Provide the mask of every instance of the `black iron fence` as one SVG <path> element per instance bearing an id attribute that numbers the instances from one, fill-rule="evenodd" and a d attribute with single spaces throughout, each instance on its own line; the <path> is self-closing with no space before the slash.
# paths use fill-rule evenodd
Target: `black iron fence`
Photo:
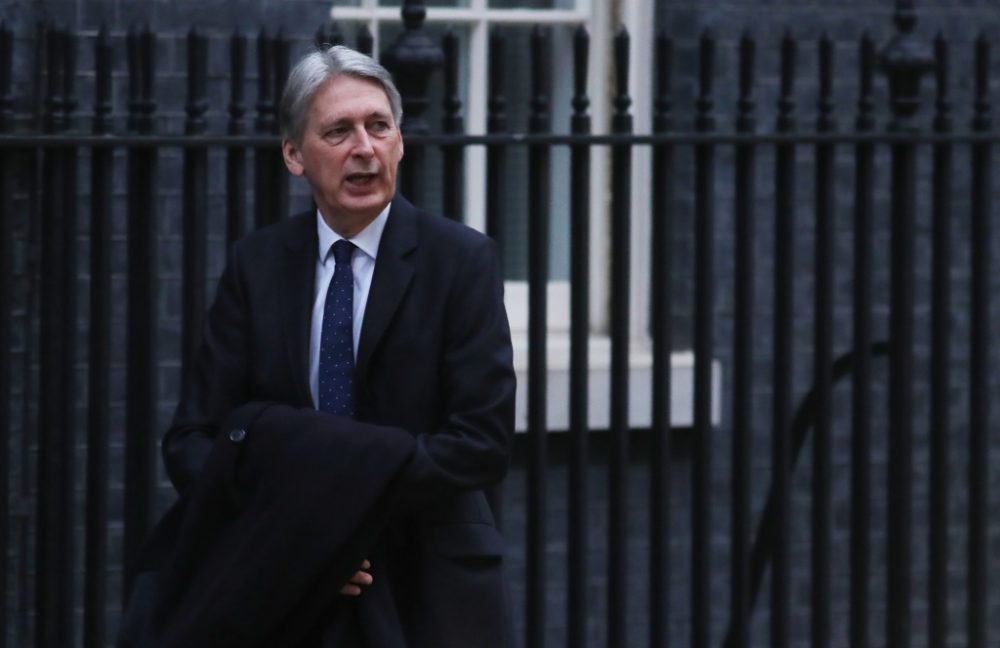
<path id="1" fill-rule="evenodd" d="M 1000 137 L 991 123 L 989 43 L 984 36 L 975 45 L 970 127 L 952 118 L 948 43 L 939 36 L 932 51 L 920 49 L 910 3 L 899 2 L 896 37 L 879 51 L 871 37 L 860 38 L 855 123 L 835 116 L 833 42 L 817 42 L 816 113 L 803 114 L 795 103 L 800 43 L 789 34 L 781 41 L 775 128 L 764 128 L 755 98 L 756 44 L 748 35 L 740 43 L 735 129 L 719 127 L 715 103 L 716 41 L 706 32 L 699 41 L 694 130 L 683 129 L 674 110 L 673 45 L 669 34 L 657 37 L 654 128 L 634 133 L 628 93 L 630 36 L 620 31 L 614 41 L 615 92 L 609 133 L 593 134 L 586 86 L 589 36 L 582 28 L 575 36 L 573 56 L 573 113 L 568 134 L 551 132 L 549 42 L 544 28 L 532 35 L 533 95 L 528 133 L 509 132 L 504 110 L 503 40 L 491 38 L 489 133 L 463 134 L 455 38 L 448 36 L 436 56 L 408 60 L 406 44 L 423 39 L 420 12 L 408 14 L 407 30 L 385 59 L 405 80 L 407 156 L 400 179 L 402 191 L 420 200 L 425 151 L 442 151 L 442 213 L 462 213 L 466 149 L 486 147 L 486 231 L 501 241 L 510 209 L 526 210 L 530 229 L 527 432 L 517 443 L 527 482 L 524 510 L 525 536 L 507 538 L 525 560 L 518 581 L 526 645 L 545 646 L 552 617 L 564 619 L 565 646 L 592 645 L 595 608 L 608 645 L 712 645 L 791 644 L 908 646 L 918 626 L 930 645 L 990 646 L 989 543 L 999 524 L 989 498 L 989 457 L 997 452 L 997 422 L 991 415 L 991 352 L 992 221 L 997 216 L 991 157 Z M 289 42 L 264 31 L 258 38 L 252 128 L 246 88 L 248 39 L 236 34 L 229 43 L 231 91 L 224 134 L 209 132 L 206 90 L 206 39 L 192 31 L 187 40 L 187 95 L 182 135 L 157 130 L 156 34 L 148 30 L 123 35 L 128 74 L 126 128 L 120 130 L 112 83 L 121 36 L 103 32 L 93 39 L 94 75 L 79 77 L 74 68 L 79 44 L 72 34 L 47 28 L 38 32 L 38 112 L 14 96 L 13 33 L 0 26 L 0 428 L 7 431 L 0 456 L 0 605 L 5 621 L 0 646 L 106 646 L 120 598 L 141 541 L 158 512 L 156 444 L 178 386 L 164 381 L 163 312 L 181 313 L 176 358 L 188 364 L 197 347 L 213 257 L 247 230 L 285 217 L 292 201 L 276 138 L 275 103 L 288 68 Z M 568 147 L 572 293 L 569 430 L 558 439 L 566 448 L 566 531 L 556 539 L 549 528 L 551 492 L 546 368 L 552 150 Z M 651 429 L 630 430 L 632 154 L 638 147 L 652 150 L 650 337 L 652 341 Z M 609 328 L 595 332 L 590 324 L 591 220 L 605 211 L 590 201 L 591 160 L 598 147 L 610 148 Z M 689 464 L 680 472 L 671 439 L 671 352 L 680 321 L 691 327 L 695 362 Z M 588 339 L 607 333 L 611 350 L 608 430 L 592 430 L 588 418 Z M 527 205 L 509 205 L 502 168 L 508 151 L 527 148 Z M 442 133 L 432 135 L 424 116 L 428 72 L 443 62 L 446 100 Z M 180 301 L 164 300 L 164 232 L 180 224 Z M 608 466 L 604 536 L 594 537 L 593 462 Z M 728 547 L 718 549 L 720 504 L 711 465 L 727 460 Z M 682 204 L 690 206 L 693 266 L 679 271 L 675 261 Z M 726 357 L 723 424 L 713 424 L 712 361 Z M 920 78 L 933 73 L 937 85 L 932 124 L 920 122 Z M 643 571 L 637 571 L 630 503 L 645 507 Z M 808 509 L 794 502 L 800 453 L 810 447 Z M 838 214 L 851 214 L 849 268 L 837 263 Z M 721 285 L 732 288 L 731 337 L 717 339 Z M 721 213 L 731 214 L 732 264 L 716 259 Z M 877 124 L 876 79 L 880 69 L 888 78 L 890 124 Z M 797 343 L 803 300 L 794 296 L 806 278 L 811 283 L 808 344 Z M 795 576 L 794 528 L 808 529 L 807 577 Z M 552 542 L 565 543 L 565 583 L 549 579 Z M 606 551 L 603 595 L 593 596 L 594 542 Z M 690 278 L 691 312 L 678 317 L 676 273 Z M 210 203 L 223 196 L 224 233 L 209 236 Z M 802 226 L 810 223 L 812 276 L 801 276 Z M 158 165 L 179 151 L 181 173 L 171 186 Z M 804 586 L 808 594 L 808 633 L 792 622 Z M 837 438 L 850 445 L 847 474 L 833 469 Z M 845 526 L 849 568 L 835 563 L 832 546 Z M 684 525 L 670 524 L 677 490 L 686 492 Z M 887 179 L 889 220 L 880 229 L 877 194 Z M 690 549 L 684 582 L 676 576 L 679 536 Z M 968 248 L 957 252 L 953 228 L 968 218 Z M 648 476 L 642 494 L 629 485 L 638 460 Z M 733 205 L 716 196 L 721 176 L 732 179 Z M 873 560 L 873 536 L 884 531 L 884 566 Z M 77 97 L 85 80 L 93 112 L 79 114 Z M 796 364 L 810 366 L 810 389 L 797 388 Z M 885 339 L 872 323 L 879 309 L 889 312 Z M 930 498 L 918 526 L 912 511 L 918 494 Z M 646 599 L 643 628 L 633 622 L 638 594 Z M 759 258 L 760 232 L 770 231 L 770 258 Z M 565 610 L 547 604 L 555 587 L 565 590 Z M 768 445 L 767 480 L 752 461 Z M 872 500 L 883 493 L 887 519 L 876 519 Z M 679 183 L 681 156 L 692 168 L 690 185 Z M 837 382 L 850 378 L 850 398 L 837 401 Z M 915 422 L 920 397 L 929 401 L 929 419 Z M 880 268 L 888 268 L 888 291 L 873 285 Z M 849 512 L 846 525 L 835 522 L 834 500 Z M 914 472 L 915 439 L 928 470 Z M 926 625 L 912 618 L 916 600 L 927 613 Z M 967 310 L 967 330 L 954 325 L 958 308 Z M 885 583 L 884 599 L 875 602 L 871 583 Z M 332 43 L 340 38 L 326 27 L 316 39 Z M 163 209 L 170 195 L 180 196 L 180 210 Z M 917 339 L 930 359 L 915 364 Z M 358 48 L 371 51 L 371 37 L 362 32 Z M 846 308 L 851 333 L 837 332 Z M 849 302 L 836 286 L 849 276 Z M 120 547 L 108 532 L 123 524 Z M 123 391 L 124 413 L 111 407 Z M 968 513 L 956 523 L 956 500 Z M 631 444 L 641 432 L 643 457 Z M 914 272 L 929 256 L 930 272 Z M 872 447 L 888 447 L 883 463 Z M 929 335 L 914 331 L 927 318 Z M 874 360 L 887 355 L 887 373 Z"/>

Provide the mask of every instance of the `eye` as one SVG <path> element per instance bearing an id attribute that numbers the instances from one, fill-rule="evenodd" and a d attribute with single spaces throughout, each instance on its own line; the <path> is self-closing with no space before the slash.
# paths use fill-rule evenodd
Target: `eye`
<path id="1" fill-rule="evenodd" d="M 383 133 L 388 132 L 392 128 L 390 123 L 385 120 L 378 120 L 373 122 L 369 126 L 369 130 L 376 133 Z"/>
<path id="2" fill-rule="evenodd" d="M 338 125 L 330 128 L 324 132 L 324 137 L 334 139 L 341 139 L 349 133 L 350 129 L 349 127 L 342 125 Z"/>

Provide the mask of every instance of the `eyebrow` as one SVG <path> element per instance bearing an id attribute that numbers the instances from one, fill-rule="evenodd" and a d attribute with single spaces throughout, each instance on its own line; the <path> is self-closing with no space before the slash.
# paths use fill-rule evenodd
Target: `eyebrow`
<path id="1" fill-rule="evenodd" d="M 320 122 L 320 126 L 323 128 L 347 122 L 353 122 L 354 118 L 351 116 L 341 116 L 328 120 L 324 120 Z M 391 113 L 380 110 L 374 110 L 364 115 L 364 121 L 367 121 L 371 119 L 383 119 L 392 120 Z"/>

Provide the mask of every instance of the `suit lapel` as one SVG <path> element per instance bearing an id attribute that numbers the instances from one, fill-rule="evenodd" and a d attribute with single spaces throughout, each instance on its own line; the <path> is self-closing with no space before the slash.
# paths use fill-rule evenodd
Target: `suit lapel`
<path id="1" fill-rule="evenodd" d="M 312 405 L 312 400 L 308 380 L 309 345 L 318 240 L 315 218 L 315 211 L 297 216 L 285 239 L 285 265 L 279 278 L 281 291 L 284 297 L 282 320 L 283 332 L 291 373 L 295 382 L 294 388 L 302 403 Z"/>
<path id="2" fill-rule="evenodd" d="M 416 209 L 397 193 L 393 201 L 388 220 L 382 235 L 361 331 L 357 361 L 357 371 L 360 384 L 364 384 L 371 356 L 385 332 L 409 286 L 413 273 L 413 265 L 407 257 L 411 251 L 417 247 Z"/>

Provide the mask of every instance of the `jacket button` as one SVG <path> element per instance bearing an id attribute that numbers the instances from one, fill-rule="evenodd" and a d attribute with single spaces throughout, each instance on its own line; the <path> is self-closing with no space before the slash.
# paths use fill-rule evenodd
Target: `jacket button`
<path id="1" fill-rule="evenodd" d="M 230 431 L 228 436 L 230 441 L 235 443 L 239 443 L 243 441 L 246 436 L 246 431 L 243 429 L 235 429 Z"/>

